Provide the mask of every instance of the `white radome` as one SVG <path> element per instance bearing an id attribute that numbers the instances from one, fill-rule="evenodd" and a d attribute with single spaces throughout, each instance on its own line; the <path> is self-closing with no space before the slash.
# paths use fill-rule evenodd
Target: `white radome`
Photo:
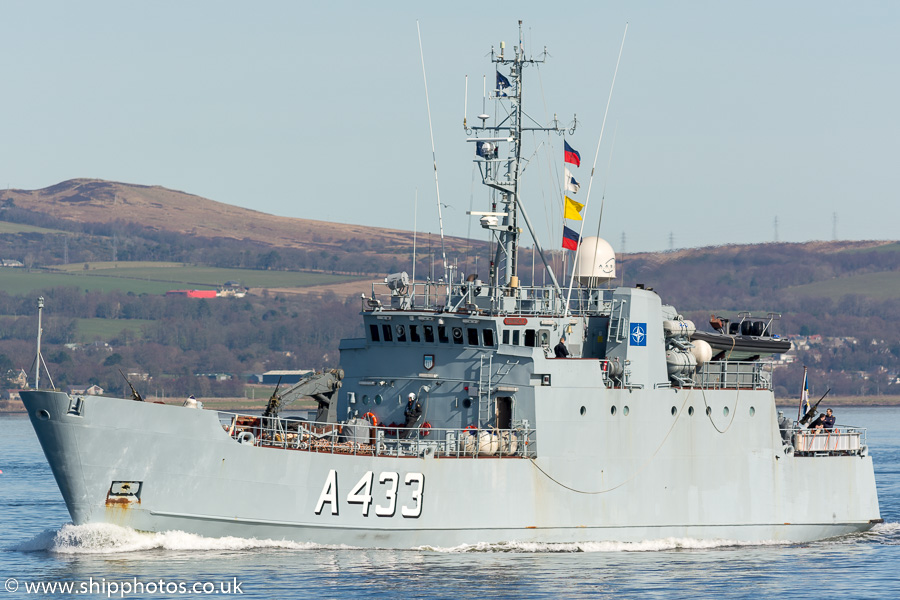
<path id="1" fill-rule="evenodd" d="M 581 284 L 589 286 L 595 286 L 608 281 L 616 277 L 615 253 L 611 245 L 601 237 L 583 237 L 577 252 L 577 259 L 575 269 L 575 275 Z"/>

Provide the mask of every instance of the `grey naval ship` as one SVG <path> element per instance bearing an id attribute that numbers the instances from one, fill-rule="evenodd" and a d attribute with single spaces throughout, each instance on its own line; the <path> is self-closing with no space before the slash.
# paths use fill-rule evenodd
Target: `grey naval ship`
<path id="1" fill-rule="evenodd" d="M 545 260 L 549 285 L 523 285 L 516 270 L 523 224 L 536 241 L 520 192 L 523 132 L 567 133 L 555 119 L 549 127 L 534 126 L 522 109 L 523 72 L 547 56 L 526 57 L 523 43 L 490 51 L 499 84 L 490 96 L 502 106 L 500 119 L 480 114 L 480 124 L 464 126 L 489 197 L 488 211 L 472 213 L 492 236 L 495 252 L 487 277 L 459 273 L 445 264 L 446 277 L 419 282 L 400 272 L 373 284 L 371 294 L 360 298 L 364 337 L 341 341 L 341 369 L 317 374 L 276 392 L 260 416 L 207 410 L 194 401 L 178 406 L 143 401 L 136 390 L 131 398 L 83 396 L 44 389 L 20 393 L 74 524 L 110 523 L 150 532 L 178 530 L 209 536 L 242 536 L 360 547 L 414 548 L 512 542 L 573 543 L 678 538 L 743 542 L 808 541 L 864 531 L 881 521 L 872 461 L 862 428 L 806 429 L 797 421 L 778 420 L 770 370 L 757 352 L 748 360 L 732 360 L 695 336 L 696 326 L 647 287 L 613 287 L 616 257 L 607 241 L 584 237 L 561 283 Z M 279 416 L 281 408 L 301 395 L 316 398 L 319 409 L 307 419 Z M 555 357 L 563 339 L 568 357 Z"/>

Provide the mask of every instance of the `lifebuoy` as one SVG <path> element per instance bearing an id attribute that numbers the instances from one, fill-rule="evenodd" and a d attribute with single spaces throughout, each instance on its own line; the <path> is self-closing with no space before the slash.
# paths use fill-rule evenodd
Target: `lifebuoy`
<path id="1" fill-rule="evenodd" d="M 432 427 L 430 423 L 426 421 L 420 427 L 420 433 L 421 437 L 426 437 L 429 435 L 431 427 Z"/>
<path id="2" fill-rule="evenodd" d="M 378 420 L 375 414 L 371 412 L 369 412 L 364 415 L 364 418 L 370 421 L 373 427 L 377 427 L 378 425 Z"/>
<path id="3" fill-rule="evenodd" d="M 471 424 L 463 429 L 471 435 L 477 435 L 477 431 L 478 429 L 476 425 L 475 424 Z"/>

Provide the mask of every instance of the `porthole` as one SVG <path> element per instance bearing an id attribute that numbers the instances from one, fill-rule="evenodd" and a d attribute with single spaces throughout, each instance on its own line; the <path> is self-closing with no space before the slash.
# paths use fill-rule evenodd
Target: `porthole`
<path id="1" fill-rule="evenodd" d="M 586 408 L 585 406 L 581 406 L 580 411 L 580 413 L 583 417 L 586 413 Z"/>
<path id="2" fill-rule="evenodd" d="M 368 396 L 367 395 L 363 395 L 361 401 L 363 405 L 367 405 L 369 400 Z"/>
<path id="3" fill-rule="evenodd" d="M 616 406 L 614 405 L 612 405 L 610 410 L 611 414 L 612 415 L 614 416 L 616 414 L 617 410 Z"/>
<path id="4" fill-rule="evenodd" d="M 462 403 L 463 407 L 467 409 L 471 407 L 472 403 L 471 398 L 467 397 L 463 399 Z"/>
<path id="5" fill-rule="evenodd" d="M 42 409 L 37 412 L 37 417 L 39 420 L 46 421 L 50 419 L 50 415 L 48 411 Z"/>
<path id="6" fill-rule="evenodd" d="M 755 407 L 750 406 L 749 413 L 751 417 L 755 416 Z"/>
<path id="7" fill-rule="evenodd" d="M 381 404 L 383 400 L 381 395 L 379 394 L 374 397 L 374 402 L 376 405 L 380 405 Z"/>
<path id="8" fill-rule="evenodd" d="M 711 407 L 707 407 L 706 410 L 707 417 L 708 416 L 710 416 L 712 411 Z"/>
<path id="9" fill-rule="evenodd" d="M 723 408 L 723 414 L 724 416 L 728 416 L 730 411 L 728 407 L 726 406 L 724 407 Z"/>
<path id="10" fill-rule="evenodd" d="M 628 406 L 624 406 L 623 409 L 623 414 L 624 416 L 628 416 L 630 411 Z"/>
<path id="11" fill-rule="evenodd" d="M 676 416 L 678 411 L 676 407 L 674 406 L 672 406 L 671 411 L 672 416 Z"/>
<path id="12" fill-rule="evenodd" d="M 694 406 L 693 408 L 692 406 L 688 408 L 688 414 L 689 416 L 693 416 L 694 412 Z"/>

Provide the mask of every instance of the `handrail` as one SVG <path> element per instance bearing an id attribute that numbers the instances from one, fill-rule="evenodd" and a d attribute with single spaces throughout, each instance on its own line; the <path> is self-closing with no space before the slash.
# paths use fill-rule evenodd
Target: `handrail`
<path id="1" fill-rule="evenodd" d="M 799 456 L 827 456 L 860 455 L 864 454 L 867 448 L 867 432 L 865 428 L 843 426 L 830 429 L 816 429 L 794 430 L 791 439 L 795 450 L 795 454 Z"/>
<path id="2" fill-rule="evenodd" d="M 438 293 L 435 288 L 443 287 L 447 284 L 432 282 L 412 282 L 399 293 L 395 291 L 378 292 L 375 288 L 388 290 L 388 284 L 381 282 L 372 282 L 371 295 L 361 297 L 361 308 L 363 312 L 376 312 L 396 310 L 416 310 L 471 314 L 475 313 L 494 316 L 510 314 L 523 315 L 564 315 L 564 299 L 558 296 L 554 288 L 538 285 L 491 289 L 487 283 L 481 283 L 476 289 L 475 282 L 453 283 L 449 304 L 444 295 Z M 581 291 L 580 300 L 590 300 L 586 308 L 569 309 L 569 315 L 608 314 L 614 309 L 610 289 L 587 288 Z M 597 291 L 602 292 L 599 297 L 592 296 Z"/>
<path id="3" fill-rule="evenodd" d="M 750 361 L 710 361 L 699 368 L 692 379 L 693 385 L 706 389 L 737 389 L 772 390 L 771 378 L 764 375 L 765 363 Z"/>
<path id="4" fill-rule="evenodd" d="M 475 458 L 531 458 L 535 456 L 536 430 L 522 427 L 509 429 L 481 428 L 433 428 L 426 424 L 415 428 L 373 426 L 365 419 L 354 419 L 346 423 L 327 423 L 288 418 L 274 418 L 218 411 L 220 423 L 228 435 L 238 443 L 260 447 L 339 454 L 404 457 Z"/>

